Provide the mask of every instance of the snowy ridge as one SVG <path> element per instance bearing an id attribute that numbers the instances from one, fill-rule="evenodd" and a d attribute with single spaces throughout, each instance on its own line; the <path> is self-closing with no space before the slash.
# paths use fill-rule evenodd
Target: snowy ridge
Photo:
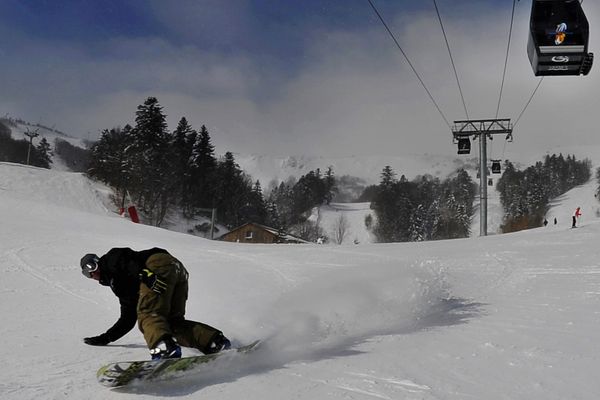
<path id="1" fill-rule="evenodd" d="M 34 145 L 42 138 L 46 138 L 46 139 L 52 147 L 56 138 L 61 139 L 81 148 L 85 148 L 83 139 L 73 137 L 66 134 L 47 127 L 20 122 L 12 121 L 13 122 L 7 125 L 11 130 L 11 135 L 14 140 L 26 139 L 24 133 L 28 131 L 38 132 L 39 136 L 40 137 L 34 138 Z"/>
<path id="2" fill-rule="evenodd" d="M 380 180 L 382 171 L 385 166 L 391 166 L 398 178 L 402 175 L 411 180 L 417 176 L 427 174 L 444 179 L 461 168 L 473 173 L 475 180 L 475 172 L 479 164 L 478 157 L 478 151 L 475 147 L 470 155 L 460 156 L 453 154 L 403 154 L 399 152 L 397 156 L 377 155 L 357 155 L 345 157 L 328 157 L 304 155 L 276 156 L 249 154 L 235 154 L 236 163 L 255 180 L 259 180 L 265 189 L 271 181 L 284 182 L 291 176 L 297 179 L 311 171 L 318 169 L 324 174 L 329 166 L 333 167 L 334 175 L 338 177 L 348 175 L 363 179 L 369 185 L 378 184 Z M 523 169 L 543 160 L 544 155 L 559 154 L 573 154 L 579 159 L 589 158 L 593 161 L 600 160 L 600 146 L 592 146 L 570 145 L 546 149 L 541 147 L 539 153 L 533 154 L 529 153 L 525 154 L 519 153 L 518 138 L 502 152 L 494 151 L 491 142 L 488 158 L 493 159 L 510 160 L 518 168 Z"/>
<path id="3" fill-rule="evenodd" d="M 255 180 L 260 180 L 261 184 L 266 188 L 271 181 L 284 182 L 290 177 L 297 178 L 319 168 L 323 174 L 331 165 L 335 176 L 349 175 L 363 179 L 368 185 L 379 183 L 381 173 L 384 167 L 390 165 L 399 178 L 403 174 L 410 180 L 418 175 L 429 174 L 439 177 L 444 178 L 458 169 L 467 165 L 476 164 L 471 157 L 460 159 L 452 155 L 447 156 L 426 154 L 418 155 L 413 154 L 393 156 L 372 155 L 368 156 L 353 156 L 333 158 L 306 155 L 281 157 L 262 155 L 253 155 L 235 154 L 236 162 Z"/>

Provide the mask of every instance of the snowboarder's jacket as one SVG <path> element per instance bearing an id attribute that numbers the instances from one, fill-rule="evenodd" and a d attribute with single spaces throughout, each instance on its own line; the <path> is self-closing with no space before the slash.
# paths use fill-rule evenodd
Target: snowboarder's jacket
<path id="1" fill-rule="evenodd" d="M 111 342 L 117 340 L 132 330 L 136 323 L 137 319 L 137 305 L 139 296 L 140 278 L 140 272 L 144 268 L 149 257 L 158 253 L 164 253 L 169 254 L 166 250 L 158 248 L 140 251 L 135 251 L 129 248 L 113 248 L 100 258 L 99 263 L 99 268 L 101 272 L 99 284 L 106 286 L 110 286 L 115 295 L 119 298 L 121 315 L 117 321 L 105 334 Z"/>

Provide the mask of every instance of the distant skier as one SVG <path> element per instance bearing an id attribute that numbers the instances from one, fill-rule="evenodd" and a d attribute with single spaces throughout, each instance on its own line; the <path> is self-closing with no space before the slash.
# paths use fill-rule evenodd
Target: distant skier
<path id="1" fill-rule="evenodd" d="M 580 207 L 577 207 L 574 214 L 572 218 L 572 228 L 575 228 L 577 223 L 577 222 L 581 216 L 582 215 Z"/>
<path id="2" fill-rule="evenodd" d="M 188 273 L 183 264 L 165 250 L 157 248 L 140 251 L 135 251 L 129 248 L 113 248 L 100 258 L 94 254 L 85 254 L 80 263 L 83 275 L 111 288 L 120 301 L 120 316 L 114 325 L 101 335 L 84 338 L 84 342 L 89 345 L 103 346 L 120 338 L 126 334 L 135 326 L 136 320 L 148 346 L 152 359 L 171 358 L 181 358 L 181 345 L 196 348 L 206 354 L 216 353 L 231 346 L 230 341 L 218 330 L 206 324 L 184 319 L 185 307 L 188 296 Z"/>
<path id="3" fill-rule="evenodd" d="M 543 222 L 543 225 L 546 227 L 548 224 L 548 220 L 545 218 Z"/>

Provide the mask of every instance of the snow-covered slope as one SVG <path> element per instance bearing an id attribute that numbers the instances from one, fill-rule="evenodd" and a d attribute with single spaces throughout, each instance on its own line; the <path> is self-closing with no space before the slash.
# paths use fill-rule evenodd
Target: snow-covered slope
<path id="1" fill-rule="evenodd" d="M 52 145 L 57 138 L 68 142 L 76 146 L 84 148 L 85 146 L 83 139 L 73 137 L 65 133 L 43 125 L 30 123 L 20 120 L 12 119 L 3 119 L 2 122 L 10 128 L 13 139 L 29 139 L 23 134 L 27 132 L 35 132 L 39 134 L 38 138 L 34 138 L 34 145 L 38 141 L 44 138 Z"/>
<path id="2" fill-rule="evenodd" d="M 376 239 L 368 229 L 365 224 L 365 219 L 369 214 L 374 220 L 375 216 L 374 211 L 370 209 L 370 203 L 332 203 L 314 209 L 312 214 L 309 220 L 318 224 L 323 230 L 324 235 L 330 239 L 329 244 L 347 244 L 374 243 Z M 340 231 L 340 226 L 344 227 Z"/>
<path id="3" fill-rule="evenodd" d="M 7 126 L 11 131 L 11 137 L 16 140 L 30 139 L 24 134 L 30 132 L 34 132 L 40 135 L 32 139 L 34 146 L 37 146 L 42 139 L 45 138 L 53 151 L 56 139 L 68 142 L 74 146 L 82 148 L 86 148 L 84 140 L 80 138 L 76 138 L 64 133 L 48 127 L 38 124 L 32 124 L 21 120 L 13 119 L 2 119 L 3 124 Z M 68 171 L 69 169 L 65 164 L 60 157 L 54 156 L 53 155 L 52 160 L 51 168 L 55 170 Z"/>
<path id="4" fill-rule="evenodd" d="M 596 249 L 600 234 L 600 223 L 584 203 L 594 204 L 585 188 L 567 193 L 554 210 L 582 205 L 585 217 L 578 230 L 564 224 L 517 233 L 459 240 L 401 244 L 364 244 L 344 246 L 293 245 L 251 245 L 217 242 L 132 223 L 102 209 L 91 186 L 79 183 L 82 176 L 0 163 L 0 308 L 3 367 L 0 373 L 1 399 L 154 399 L 164 397 L 229 400 L 240 399 L 487 399 L 520 399 L 535 400 L 596 399 L 600 386 L 596 371 L 600 358 L 597 335 L 600 330 L 600 271 Z M 82 337 L 103 333 L 118 317 L 118 302 L 110 290 L 82 277 L 77 263 L 85 252 L 103 252 L 116 245 L 140 249 L 157 245 L 167 248 L 189 268 L 191 289 L 187 317 L 218 326 L 237 343 L 267 337 L 264 349 L 231 368 L 198 371 L 196 375 L 168 383 L 136 386 L 132 391 L 108 391 L 95 383 L 95 371 L 101 364 L 114 360 L 149 358 L 141 335 L 137 329 L 105 348 L 83 345 Z M 186 355 L 195 354 L 193 349 L 183 349 Z"/>
<path id="5" fill-rule="evenodd" d="M 58 171 L 10 163 L 0 162 L 0 168 L 6 173 L 0 173 L 0 190 L 10 194 L 11 198 L 34 202 L 37 208 L 50 204 L 70 210 L 76 210 L 103 215 L 110 211 L 116 211 L 109 200 L 111 189 L 97 182 L 92 182 L 82 174 Z"/>

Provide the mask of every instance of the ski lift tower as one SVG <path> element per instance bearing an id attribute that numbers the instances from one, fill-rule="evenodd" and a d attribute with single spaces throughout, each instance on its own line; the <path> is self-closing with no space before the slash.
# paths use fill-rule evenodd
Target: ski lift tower
<path id="1" fill-rule="evenodd" d="M 453 141 L 458 144 L 458 154 L 469 154 L 470 150 L 470 139 L 479 140 L 479 146 L 480 152 L 479 156 L 480 174 L 480 236 L 487 236 L 487 138 L 493 140 L 493 135 L 500 134 L 506 135 L 506 141 L 512 141 L 512 125 L 509 119 L 488 119 L 486 120 L 470 120 L 454 121 L 454 126 L 452 127 Z"/>

